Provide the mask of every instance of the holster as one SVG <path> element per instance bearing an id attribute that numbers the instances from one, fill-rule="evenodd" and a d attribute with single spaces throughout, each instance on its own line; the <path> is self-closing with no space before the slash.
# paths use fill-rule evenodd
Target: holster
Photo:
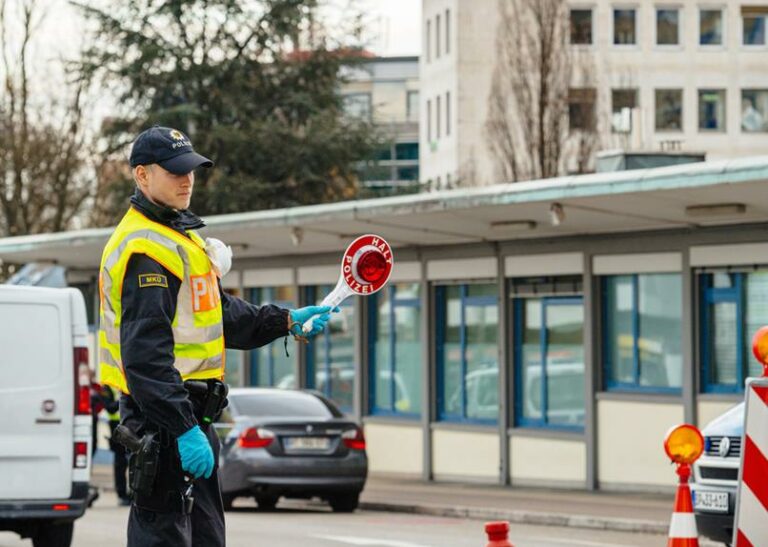
<path id="1" fill-rule="evenodd" d="M 134 491 L 134 502 L 137 507 L 154 512 L 168 513 L 169 512 L 188 513 L 191 509 L 185 497 L 186 486 L 175 442 L 168 433 L 162 430 L 157 433 L 159 437 L 157 472 L 152 489 L 148 491 Z M 129 473 L 135 472 L 133 465 L 129 463 Z"/>
<path id="2" fill-rule="evenodd" d="M 192 403 L 195 416 L 202 429 L 206 429 L 211 424 L 218 420 L 223 410 L 227 405 L 228 386 L 215 378 L 203 381 L 195 380 L 188 380 L 183 383 L 188 392 L 190 400 Z"/>

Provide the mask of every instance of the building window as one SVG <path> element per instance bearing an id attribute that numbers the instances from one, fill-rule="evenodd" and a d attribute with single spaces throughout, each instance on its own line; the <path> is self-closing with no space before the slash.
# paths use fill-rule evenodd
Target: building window
<path id="1" fill-rule="evenodd" d="M 446 92 L 445 98 L 446 120 L 446 136 L 449 136 L 451 131 L 451 111 L 450 92 Z"/>
<path id="2" fill-rule="evenodd" d="M 682 131 L 682 90 L 679 89 L 655 90 L 655 126 L 657 131 Z"/>
<path id="3" fill-rule="evenodd" d="M 538 427 L 551 426 L 583 428 L 584 422 L 585 401 L 584 396 L 583 307 L 582 297 L 532 297 L 516 299 L 514 304 L 515 346 L 515 361 L 517 369 L 516 420 L 517 425 Z"/>
<path id="4" fill-rule="evenodd" d="M 419 166 L 408 166 L 406 167 L 398 167 L 396 171 L 397 180 L 402 181 L 419 182 Z"/>
<path id="5" fill-rule="evenodd" d="M 744 132 L 768 132 L 768 90 L 742 90 L 742 97 L 741 127 Z"/>
<path id="6" fill-rule="evenodd" d="M 320 391 L 323 395 L 332 400 L 345 412 L 351 412 L 355 385 L 355 359 L 353 327 L 356 323 L 354 299 L 346 299 L 340 306 L 340 312 L 332 314 L 324 332 L 319 334 L 308 348 L 307 355 L 307 387 Z M 307 301 L 319 305 L 323 298 L 332 291 L 333 285 L 315 287 L 307 287 Z"/>
<path id="7" fill-rule="evenodd" d="M 435 21 L 435 33 L 436 37 L 435 46 L 436 44 L 435 53 L 435 57 L 439 59 L 441 52 L 441 45 L 440 30 L 441 28 L 440 15 L 438 14 Z"/>
<path id="8" fill-rule="evenodd" d="M 592 44 L 592 30 L 593 26 L 592 19 L 592 9 L 570 9 L 570 38 L 571 44 L 586 45 Z"/>
<path id="9" fill-rule="evenodd" d="M 632 110 L 638 106 L 637 99 L 637 89 L 612 89 L 612 114 L 611 123 L 612 131 L 616 133 L 630 133 L 632 129 Z"/>
<path id="10" fill-rule="evenodd" d="M 636 44 L 636 9 L 613 9 L 614 34 L 613 43 L 616 45 L 632 45 Z"/>
<path id="11" fill-rule="evenodd" d="M 445 53 L 448 54 L 450 53 L 450 41 L 451 37 L 450 32 L 451 26 L 450 14 L 450 10 L 446 8 L 445 15 Z"/>
<path id="12" fill-rule="evenodd" d="M 703 9 L 700 12 L 700 45 L 723 45 L 723 12 L 719 9 L 715 10 Z"/>
<path id="13" fill-rule="evenodd" d="M 351 93 L 343 95 L 343 107 L 344 113 L 348 116 L 361 119 L 370 120 L 371 116 L 371 93 Z"/>
<path id="14" fill-rule="evenodd" d="M 496 423 L 498 417 L 499 402 L 498 367 L 498 290 L 496 284 L 436 286 L 436 352 L 438 383 L 438 417 L 442 420 Z"/>
<path id="15" fill-rule="evenodd" d="M 700 276 L 702 307 L 701 325 L 702 389 L 706 392 L 743 392 L 746 377 L 762 375 L 762 366 L 752 357 L 751 338 L 757 330 L 768 322 L 768 309 L 763 303 L 768 290 L 768 270 L 748 273 L 729 273 L 725 272 L 704 274 Z"/>
<path id="16" fill-rule="evenodd" d="M 426 25 L 426 38 L 425 43 L 426 61 L 429 62 L 431 61 L 431 20 L 427 20 Z"/>
<path id="17" fill-rule="evenodd" d="M 287 388 L 297 388 L 295 373 L 296 356 L 287 357 L 282 344 L 274 343 L 250 351 L 249 374 L 249 384 L 253 386 L 261 386 Z M 274 304 L 287 309 L 296 308 L 295 290 L 289 286 L 282 287 L 254 288 L 249 291 L 249 301 L 257 305 Z"/>
<path id="18" fill-rule="evenodd" d="M 705 131 L 725 131 L 726 127 L 726 115 L 725 111 L 726 105 L 726 90 L 699 90 L 699 129 Z"/>
<path id="19" fill-rule="evenodd" d="M 766 18 L 768 15 L 768 7 L 764 6 L 742 6 L 741 11 L 742 15 L 743 45 L 760 46 L 766 46 Z"/>
<path id="20" fill-rule="evenodd" d="M 435 111 L 436 127 L 436 139 L 440 139 L 441 135 L 441 97 L 438 95 L 435 100 L 435 107 L 436 113 Z"/>
<path id="21" fill-rule="evenodd" d="M 369 342 L 370 354 L 369 360 L 370 372 L 370 412 L 374 414 L 403 414 L 416 416 L 420 415 L 422 383 L 421 375 L 422 349 L 419 283 L 402 283 L 390 284 L 371 298 Z"/>
<path id="22" fill-rule="evenodd" d="M 606 276 L 603 281 L 604 312 L 603 321 L 606 389 L 633 389 L 666 391 L 679 390 L 682 384 L 681 326 L 682 308 L 682 282 L 680 274 L 642 274 L 634 275 Z"/>
<path id="23" fill-rule="evenodd" d="M 432 140 L 432 114 L 431 101 L 427 99 L 427 140 L 430 144 Z"/>
<path id="24" fill-rule="evenodd" d="M 595 106 L 596 90 L 593 88 L 582 88 L 578 89 L 569 89 L 569 127 L 571 131 L 579 130 L 592 131 L 595 129 Z"/>
<path id="25" fill-rule="evenodd" d="M 657 45 L 680 45 L 679 31 L 680 20 L 679 18 L 680 10 L 672 8 L 660 8 L 656 10 L 656 41 Z"/>
<path id="26" fill-rule="evenodd" d="M 418 122 L 419 116 L 419 100 L 420 96 L 418 91 L 407 91 L 406 98 L 406 113 L 408 121 L 414 122 Z"/>
<path id="27" fill-rule="evenodd" d="M 418 143 L 414 142 L 408 142 L 404 143 L 397 143 L 395 146 L 395 159 L 400 160 L 418 160 L 419 152 L 419 147 Z"/>

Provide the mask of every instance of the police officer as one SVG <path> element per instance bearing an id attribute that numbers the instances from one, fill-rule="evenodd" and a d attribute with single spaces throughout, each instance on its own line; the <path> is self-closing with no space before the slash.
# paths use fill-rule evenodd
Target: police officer
<path id="1" fill-rule="evenodd" d="M 159 468 L 150 492 L 135 492 L 128 523 L 128 547 L 176 546 L 215 547 L 225 545 L 224 515 L 217 474 L 219 441 L 212 427 L 201 418 L 211 393 L 219 393 L 224 375 L 225 348 L 253 349 L 290 334 L 301 335 L 301 326 L 308 318 L 315 317 L 309 339 L 321 331 L 329 319 L 330 308 L 314 306 L 289 311 L 273 305 L 256 306 L 222 292 L 219 278 L 226 273 L 230 258 L 218 240 L 207 243 L 196 233 L 205 223 L 188 210 L 194 186 L 194 169 L 212 167 L 213 162 L 195 152 L 187 135 L 175 129 L 155 126 L 141 133 L 133 144 L 130 162 L 137 187 L 129 208 L 104 249 L 100 269 L 100 308 L 99 356 L 102 382 L 122 390 L 120 405 L 121 422 L 140 437 L 150 434 L 159 438 Z M 188 481 L 194 480 L 191 497 Z"/>

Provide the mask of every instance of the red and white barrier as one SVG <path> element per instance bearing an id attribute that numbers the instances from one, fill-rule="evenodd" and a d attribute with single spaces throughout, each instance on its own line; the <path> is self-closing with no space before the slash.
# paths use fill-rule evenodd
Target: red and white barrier
<path id="1" fill-rule="evenodd" d="M 757 547 L 768 546 L 768 378 L 749 378 L 747 382 L 745 398 L 745 421 L 744 436 L 739 477 L 739 486 L 737 496 L 733 544 L 737 547 Z"/>

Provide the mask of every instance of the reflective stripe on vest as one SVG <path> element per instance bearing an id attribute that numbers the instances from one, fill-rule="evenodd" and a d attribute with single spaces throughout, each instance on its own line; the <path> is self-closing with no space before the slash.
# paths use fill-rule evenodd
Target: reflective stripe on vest
<path id="1" fill-rule="evenodd" d="M 203 240 L 193 231 L 188 231 L 189 238 L 163 225 L 150 220 L 132 207 L 123 218 L 105 247 L 102 257 L 99 278 L 100 310 L 99 355 L 101 382 L 129 394 L 121 358 L 120 327 L 122 312 L 122 286 L 129 259 L 134 254 L 144 254 L 161 264 L 181 281 L 172 327 L 174 339 L 174 365 L 184 380 L 195 379 L 223 378 L 225 365 L 222 311 L 217 277 L 205 252 Z"/>

